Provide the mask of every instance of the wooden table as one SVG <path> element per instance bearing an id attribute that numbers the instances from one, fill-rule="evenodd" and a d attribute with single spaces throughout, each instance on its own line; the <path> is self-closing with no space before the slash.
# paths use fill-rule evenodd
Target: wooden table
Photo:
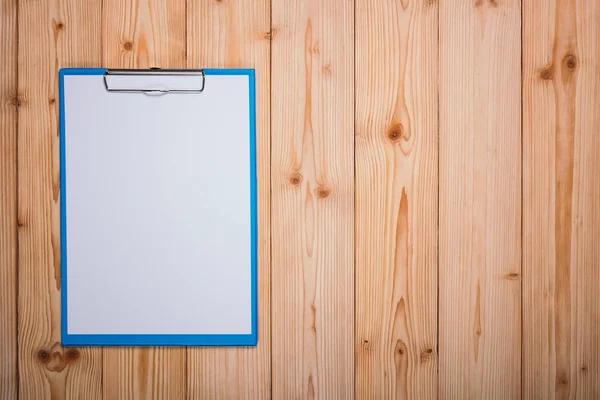
<path id="1" fill-rule="evenodd" d="M 0 399 L 103 399 L 372 398 L 596 398 L 600 397 L 600 175 L 600 3 L 594 0 L 325 0 L 321 1 L 249 0 L 3 0 L 0 6 L 0 262 Z M 59 67 L 164 68 L 249 67 L 257 69 L 260 256 L 259 345 L 255 348 L 62 348 L 60 344 L 60 270 L 58 124 L 58 71 Z"/>

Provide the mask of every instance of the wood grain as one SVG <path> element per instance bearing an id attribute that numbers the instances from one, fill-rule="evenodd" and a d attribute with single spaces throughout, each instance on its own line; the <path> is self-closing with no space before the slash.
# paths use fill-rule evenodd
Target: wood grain
<path id="1" fill-rule="evenodd" d="M 437 285 L 438 87 L 438 8 L 436 2 L 358 1 L 356 11 L 356 240 L 356 399 L 433 398 L 437 397 Z"/>
<path id="2" fill-rule="evenodd" d="M 600 307 L 597 297 L 597 289 L 600 283 L 600 214 L 596 202 L 600 195 L 600 168 L 596 160 L 600 154 L 599 121 L 596 112 L 600 105 L 600 91 L 597 84 L 600 74 L 600 5 L 591 1 L 537 0 L 523 4 L 523 18 L 523 267 L 524 278 L 523 299 L 523 397 L 548 399 L 587 398 L 600 398 Z"/>
<path id="3" fill-rule="evenodd" d="M 600 304 L 596 297 L 600 282 L 600 134 L 600 88 L 600 4 L 592 0 L 333 1 L 203 0 L 92 0 L 28 1 L 6 0 L 0 4 L 0 308 L 0 399 L 20 399 L 345 398 L 486 398 L 583 399 L 600 398 Z M 255 348 L 62 348 L 60 344 L 60 269 L 58 121 L 58 67 L 176 68 L 229 67 L 256 68 L 257 78 L 259 209 L 259 345 Z"/>
<path id="4" fill-rule="evenodd" d="M 2 72 L 0 76 L 0 292 L 2 296 L 0 303 L 0 399 L 8 400 L 17 398 L 18 388 L 17 353 L 17 101 L 17 0 L 11 0 L 0 3 L 0 68 Z"/>
<path id="5" fill-rule="evenodd" d="M 58 68 L 65 66 L 94 66 L 100 63 L 100 13 L 101 5 L 99 1 L 68 0 L 60 3 L 42 3 L 20 2 L 18 20 L 19 49 L 18 54 L 18 216 L 19 333 L 19 399 L 101 398 L 101 351 L 93 348 L 79 349 L 62 347 L 60 343 L 60 211 L 59 206 L 60 188 L 58 120 Z"/>
<path id="6" fill-rule="evenodd" d="M 254 348 L 188 348 L 188 387 L 189 397 L 195 399 L 270 399 L 271 373 L 270 300 L 270 108 L 269 100 L 270 90 L 270 2 L 266 0 L 241 0 L 217 1 L 211 0 L 190 0 L 188 4 L 187 64 L 189 68 L 256 68 L 257 152 L 259 248 L 258 253 L 258 305 L 259 309 L 258 326 L 259 337 L 258 346 Z"/>
<path id="7" fill-rule="evenodd" d="M 353 240 L 354 202 L 353 65 L 354 3 L 349 1 L 299 2 L 273 2 L 272 14 L 272 157 L 272 244 L 272 342 L 272 395 L 274 399 L 293 398 L 351 398 L 354 390 L 354 278 Z"/>
<path id="8" fill-rule="evenodd" d="M 102 29 L 103 43 L 103 60 L 106 68 L 184 68 L 186 64 L 186 0 L 163 1 L 157 0 L 104 0 Z"/>
<path id="9" fill-rule="evenodd" d="M 104 383 L 104 399 L 108 400 L 115 399 L 186 399 L 186 355 L 184 349 L 174 348 L 118 348 L 112 349 L 104 348 L 104 367 L 103 371 Z"/>
<path id="10" fill-rule="evenodd" d="M 102 49 L 104 66 L 110 68 L 184 68 L 186 64 L 186 0 L 161 1 L 157 0 L 103 0 L 102 31 L 103 40 Z M 162 347 L 146 348 L 126 348 L 105 348 L 103 356 L 103 384 L 106 400 L 119 399 L 176 399 L 185 398 L 187 390 L 186 349 Z"/>
<path id="11" fill-rule="evenodd" d="M 600 302 L 597 297 L 600 284 L 600 212 L 599 202 L 600 196 L 600 165 L 598 161 L 600 154 L 600 118 L 598 114 L 600 107 L 600 4 L 597 2 L 578 0 L 576 4 L 578 54 L 573 67 L 582 69 L 578 72 L 575 106 L 575 124 L 573 200 L 572 258 L 571 265 L 576 266 L 573 273 L 574 289 L 574 318 L 575 330 L 573 337 L 575 346 L 573 367 L 576 381 L 572 387 L 573 396 L 578 399 L 600 398 Z M 572 68 L 571 62 L 567 59 L 567 68 Z"/>
<path id="12" fill-rule="evenodd" d="M 439 287 L 439 397 L 444 398 L 519 398 L 521 375 L 521 152 L 521 15 L 520 1 L 476 0 L 463 0 L 454 2 L 440 2 L 440 161 L 439 240 L 440 244 Z"/>

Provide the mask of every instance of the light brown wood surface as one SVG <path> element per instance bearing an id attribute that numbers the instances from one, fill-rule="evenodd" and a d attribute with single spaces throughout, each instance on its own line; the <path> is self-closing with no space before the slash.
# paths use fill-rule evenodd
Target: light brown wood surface
<path id="1" fill-rule="evenodd" d="M 0 82 L 0 294 L 0 352 L 1 356 L 0 365 L 0 399 L 11 400 L 17 398 L 18 388 L 17 353 L 17 101 L 17 0 L 2 1 L 0 5 Z"/>
<path id="2" fill-rule="evenodd" d="M 600 120 L 597 115 L 600 104 L 600 6 L 597 2 L 552 0 L 536 0 L 523 5 L 523 233 L 523 302 L 529 306 L 523 308 L 523 398 L 590 399 L 600 397 L 600 303 L 597 296 L 600 283 L 600 214 L 598 205 L 600 197 L 600 168 L 598 162 L 600 151 Z"/>
<path id="3" fill-rule="evenodd" d="M 272 213 L 272 362 L 273 398 L 351 398 L 354 387 L 354 245 L 354 132 L 353 125 L 354 73 L 353 68 L 354 4 L 347 1 L 283 2 L 273 2 L 272 14 Z"/>
<path id="4" fill-rule="evenodd" d="M 101 11 L 100 3 L 80 0 L 70 0 L 62 2 L 19 2 L 18 9 L 18 190 L 18 338 L 19 398 L 36 400 L 47 398 L 101 398 L 102 350 L 95 348 L 62 348 L 60 336 L 60 289 L 61 285 L 60 266 L 60 188 L 58 120 L 58 68 L 65 66 L 99 66 L 101 37 L 100 17 Z"/>
<path id="5" fill-rule="evenodd" d="M 271 380 L 270 289 L 270 103 L 270 2 L 263 0 L 249 2 L 238 0 L 217 2 L 213 0 L 188 0 L 187 39 L 187 67 L 192 68 L 256 68 L 257 148 L 258 212 L 259 233 L 258 238 L 258 305 L 259 309 L 258 344 L 257 348 L 239 348 L 223 349 L 215 348 L 188 348 L 188 396 L 192 399 L 270 399 Z"/>
<path id="6" fill-rule="evenodd" d="M 370 399 L 484 399 L 592 399 L 600 397 L 600 199 L 600 118 L 600 4 L 594 0 L 405 0 L 259 1 L 239 0 L 4 0 L 0 6 L 0 399 Z M 58 127 L 58 67 L 99 67 L 128 68 L 242 67 L 256 69 L 259 218 L 259 345 L 255 348 L 63 348 L 60 343 L 60 265 Z"/>
<path id="7" fill-rule="evenodd" d="M 102 25 L 102 49 L 104 66 L 110 68 L 186 68 L 186 23 L 185 0 L 105 0 L 103 4 Z M 184 399 L 187 393 L 186 354 L 185 348 L 153 347 L 155 348 L 105 348 L 103 359 L 103 387 L 105 399 Z"/>
<path id="8" fill-rule="evenodd" d="M 439 35 L 440 57 L 440 87 L 439 266 L 439 397 L 444 398 L 519 398 L 521 391 L 521 106 L 521 9 L 518 1 L 478 0 L 440 1 Z"/>
<path id="9" fill-rule="evenodd" d="M 437 394 L 437 287 L 438 85 L 438 9 L 437 3 L 384 1 L 357 1 L 356 18 L 356 154 L 356 267 L 356 399 L 382 398 L 435 398 Z"/>

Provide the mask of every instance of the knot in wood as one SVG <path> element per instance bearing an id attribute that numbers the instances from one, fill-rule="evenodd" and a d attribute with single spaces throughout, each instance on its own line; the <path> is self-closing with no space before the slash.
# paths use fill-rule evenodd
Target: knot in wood
<path id="1" fill-rule="evenodd" d="M 404 356 L 407 355 L 408 351 L 406 346 L 404 342 L 398 339 L 394 348 L 394 358 L 397 365 Z"/>
<path id="2" fill-rule="evenodd" d="M 66 361 L 70 364 L 75 362 L 79 360 L 80 356 L 81 356 L 79 351 L 76 349 L 68 349 L 66 353 L 65 354 Z"/>
<path id="3" fill-rule="evenodd" d="M 401 140 L 404 136 L 404 127 L 401 123 L 397 123 L 390 128 L 388 129 L 387 136 L 389 140 L 393 143 L 395 143 Z"/>
<path id="4" fill-rule="evenodd" d="M 429 348 L 420 353 L 420 358 L 421 362 L 425 362 L 432 358 L 433 358 L 433 349 Z"/>
<path id="5" fill-rule="evenodd" d="M 324 199 L 330 197 L 331 193 L 331 189 L 330 189 L 326 187 L 318 187 L 315 191 L 316 196 L 319 198 Z"/>
<path id="6" fill-rule="evenodd" d="M 540 78 L 543 80 L 549 80 L 553 79 L 554 73 L 553 69 L 553 65 L 549 65 L 541 70 L 540 73 Z"/>
<path id="7" fill-rule="evenodd" d="M 293 172 L 289 177 L 289 183 L 293 186 L 299 186 L 303 180 L 303 176 L 299 173 L 297 172 Z"/>
<path id="8" fill-rule="evenodd" d="M 512 273 L 509 273 L 504 277 L 508 280 L 519 280 L 521 276 L 520 274 L 515 272 L 510 272 Z"/>
<path id="9" fill-rule="evenodd" d="M 369 350 L 373 347 L 372 346 L 371 342 L 367 339 L 363 339 L 362 342 L 362 346 L 365 350 Z"/>
<path id="10" fill-rule="evenodd" d="M 19 107 L 23 105 L 24 101 L 24 99 L 22 95 L 18 93 L 15 93 L 9 97 L 9 103 L 10 105 L 18 108 Z"/>
<path id="11" fill-rule="evenodd" d="M 572 54 L 568 54 L 563 58 L 563 62 L 566 67 L 570 70 L 572 71 L 576 69 L 577 65 L 577 58 Z"/>
<path id="12" fill-rule="evenodd" d="M 46 364 L 50 361 L 51 357 L 50 353 L 49 351 L 45 349 L 42 349 L 38 351 L 37 356 L 38 360 L 43 363 Z"/>

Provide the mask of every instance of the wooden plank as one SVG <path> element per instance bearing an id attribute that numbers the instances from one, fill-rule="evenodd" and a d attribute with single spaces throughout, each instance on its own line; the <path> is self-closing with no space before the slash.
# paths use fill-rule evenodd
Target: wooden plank
<path id="1" fill-rule="evenodd" d="M 354 5 L 352 1 L 300 2 L 273 2 L 272 13 L 272 161 L 272 260 L 274 267 L 272 273 L 272 398 L 352 398 L 354 390 L 354 179 L 353 88 L 354 72 Z"/>
<path id="2" fill-rule="evenodd" d="M 438 5 L 434 2 L 374 1 L 357 1 L 356 16 L 356 235 L 356 397 L 360 399 L 375 398 L 435 398 L 437 394 L 437 292 L 438 80 Z"/>
<path id="3" fill-rule="evenodd" d="M 162 1 L 158 0 L 105 0 L 102 17 L 103 59 L 105 67 L 112 68 L 184 68 L 186 64 L 186 5 L 185 0 Z M 153 347 L 155 348 L 105 348 L 103 359 L 103 383 L 106 399 L 180 399 L 186 397 L 186 348 Z"/>
<path id="4" fill-rule="evenodd" d="M 597 162 L 600 151 L 600 121 L 596 115 L 600 104 L 600 91 L 597 84 L 600 73 L 600 4 L 592 1 L 537 0 L 523 3 L 523 190 L 523 285 L 523 398 L 600 398 L 600 305 L 597 299 L 597 289 L 600 283 L 600 250 L 600 214 L 596 201 L 600 196 L 600 168 Z"/>
<path id="5" fill-rule="evenodd" d="M 257 159 L 259 244 L 258 255 L 259 261 L 258 274 L 259 340 L 257 348 L 188 348 L 188 392 L 191 399 L 270 399 L 271 376 L 270 297 L 270 121 L 270 2 L 266 0 L 235 0 L 225 1 L 203 0 L 190 0 L 188 4 L 188 68 L 226 67 L 251 68 L 256 69 L 257 117 Z"/>
<path id="6" fill-rule="evenodd" d="M 18 22 L 19 47 L 18 52 L 18 203 L 19 327 L 19 398 L 24 399 L 69 398 L 101 398 L 101 350 L 93 348 L 62 348 L 60 341 L 60 202 L 58 114 L 58 71 L 59 67 L 96 66 L 100 65 L 100 23 L 101 1 L 68 0 L 58 3 L 19 2 Z"/>
<path id="7" fill-rule="evenodd" d="M 11 0 L 0 3 L 0 68 L 2 72 L 0 76 L 0 291 L 2 298 L 0 305 L 0 353 L 2 357 L 0 364 L 0 387 L 2 391 L 0 398 L 7 400 L 17 398 L 18 389 L 17 352 L 17 105 L 18 101 L 17 90 L 17 0 Z"/>
<path id="8" fill-rule="evenodd" d="M 598 115 L 600 108 L 600 30 L 600 3 L 593 1 L 578 0 L 576 4 L 578 53 L 574 65 L 568 57 L 562 64 L 570 68 L 581 68 L 577 76 L 577 86 L 575 100 L 575 124 L 574 163 L 572 236 L 574 239 L 570 264 L 574 267 L 572 277 L 575 286 L 571 289 L 574 296 L 574 318 L 575 330 L 573 334 L 574 360 L 572 367 L 575 371 L 575 379 L 571 392 L 574 398 L 583 399 L 600 398 L 600 301 L 598 301 L 598 290 L 600 283 L 600 207 L 598 207 L 600 196 L 600 165 L 598 161 L 600 154 L 600 119 Z"/>
<path id="9" fill-rule="evenodd" d="M 444 398 L 518 398 L 521 394 L 521 171 L 521 10 L 519 1 L 479 0 L 463 0 L 454 2 L 440 2 L 440 191 L 439 240 L 440 246 L 439 285 L 439 397 Z"/>

